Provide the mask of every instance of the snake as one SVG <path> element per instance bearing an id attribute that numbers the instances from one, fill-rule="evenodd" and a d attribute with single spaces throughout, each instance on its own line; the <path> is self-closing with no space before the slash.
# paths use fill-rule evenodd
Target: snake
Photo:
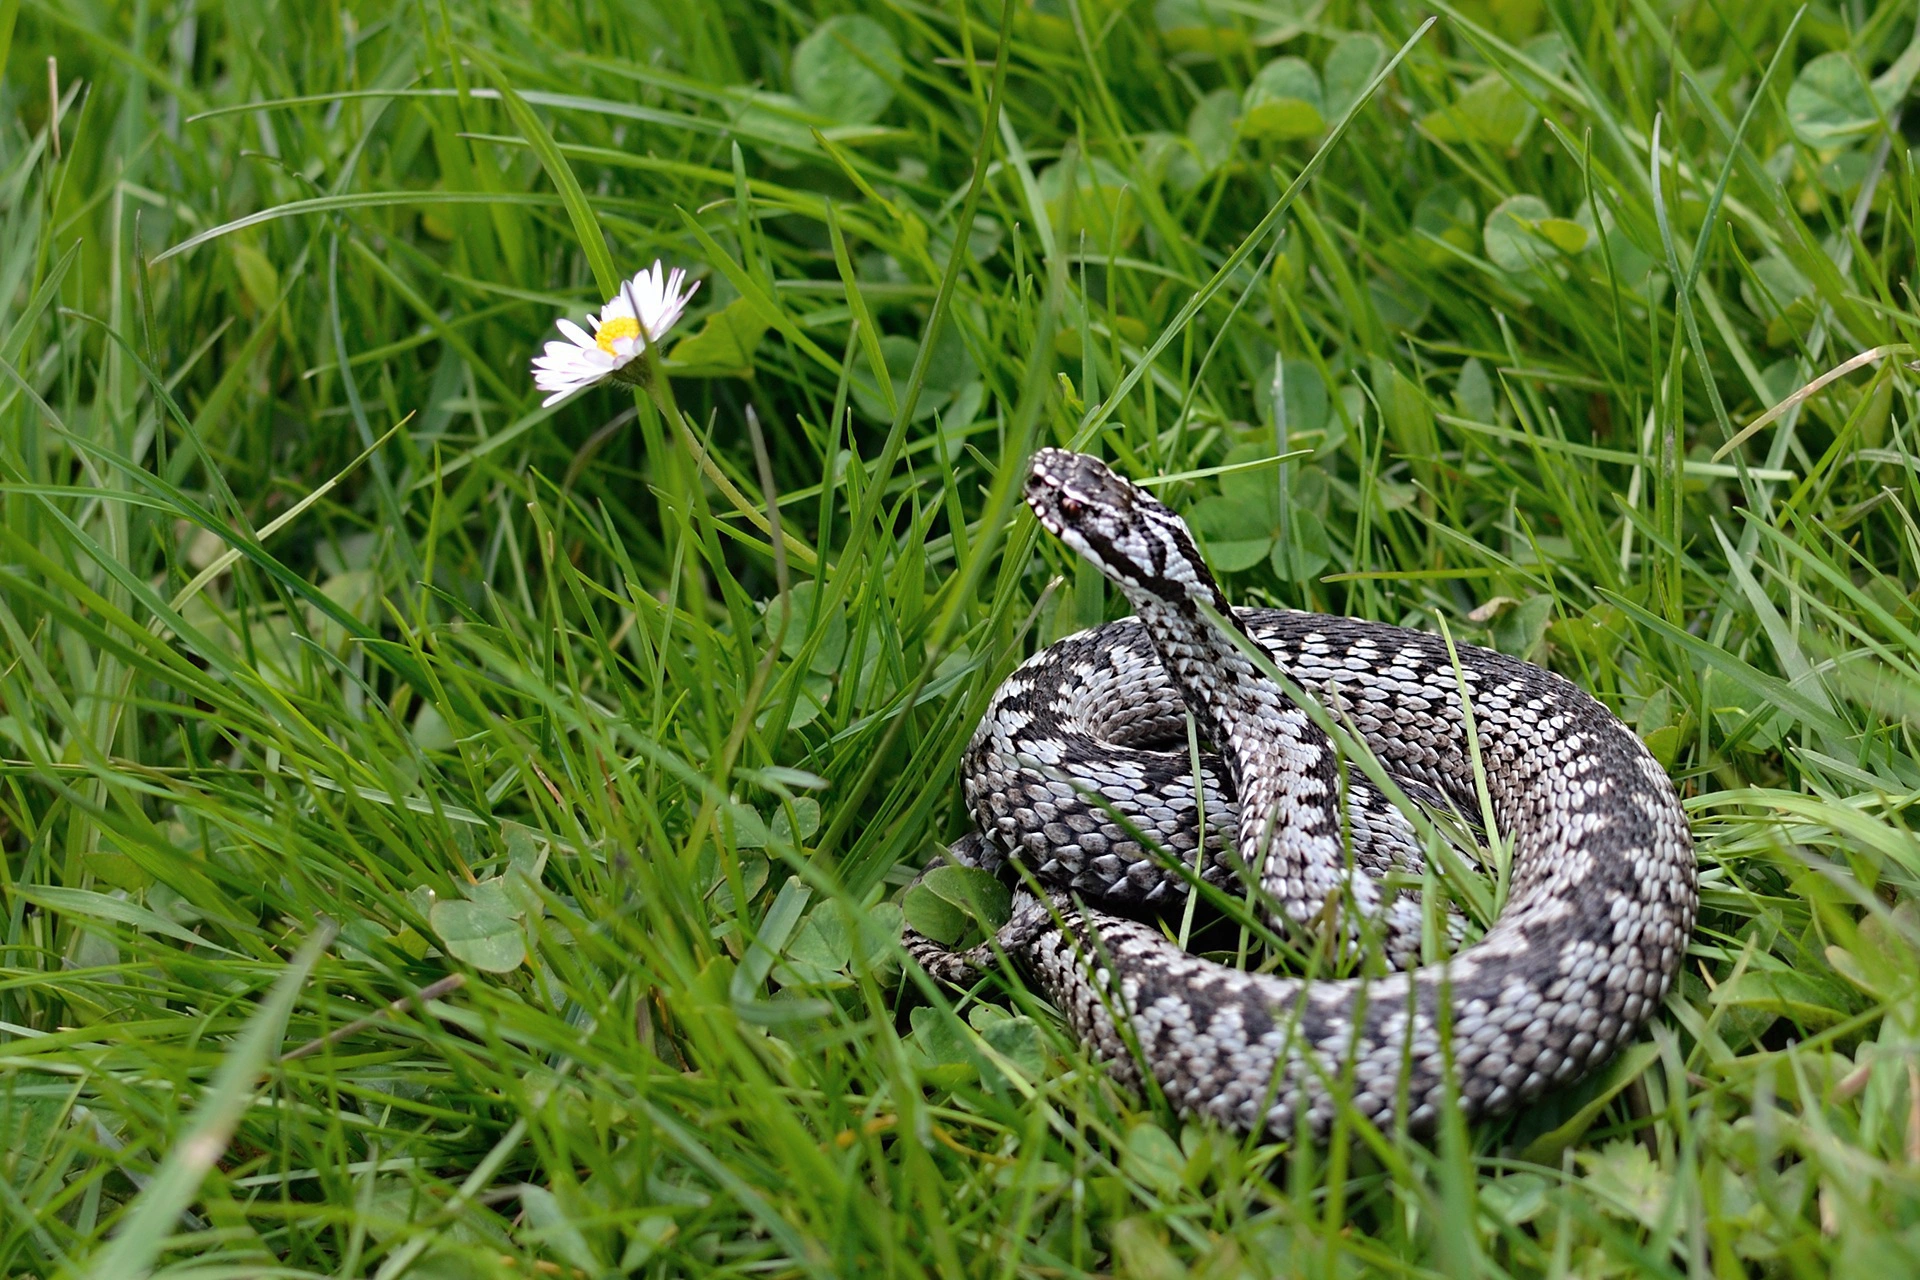
<path id="1" fill-rule="evenodd" d="M 1283 1139 L 1325 1139 L 1340 1114 L 1431 1135 L 1450 1106 L 1468 1122 L 1503 1114 L 1587 1074 L 1633 1037 L 1661 1005 L 1685 956 L 1699 901 L 1687 818 L 1669 776 L 1634 733 L 1595 698 L 1560 675 L 1510 656 L 1398 625 L 1282 609 L 1232 607 L 1179 515 L 1094 457 L 1049 447 L 1033 454 L 1022 494 L 1042 528 L 1102 571 L 1135 612 L 1042 648 L 998 687 L 961 760 L 962 790 L 974 826 L 945 856 L 1008 881 L 1012 909 L 988 941 L 964 951 L 906 929 L 906 949 L 936 980 L 962 987 L 1004 958 L 1028 978 L 1115 1079 L 1141 1092 L 1152 1084 L 1178 1114 Z M 1273 927 L 1319 958 L 1358 949 L 1364 961 L 1341 974 L 1253 972 L 1184 951 L 1152 917 L 1196 891 L 1195 880 L 1256 899 Z M 1456 910 L 1423 904 L 1420 888 L 1438 883 L 1413 815 L 1444 807 L 1487 817 L 1510 849 L 1500 910 L 1471 941 Z M 1429 914 L 1447 936 L 1427 940 Z M 1347 732 L 1348 753 L 1327 730 Z"/>

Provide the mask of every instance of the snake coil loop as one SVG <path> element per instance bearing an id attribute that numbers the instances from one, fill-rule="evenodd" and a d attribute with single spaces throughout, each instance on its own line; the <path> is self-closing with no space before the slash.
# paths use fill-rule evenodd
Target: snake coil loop
<path id="1" fill-rule="evenodd" d="M 1281 610 L 1232 610 L 1177 514 L 1091 457 L 1050 449 L 1035 454 L 1024 496 L 1043 526 L 1117 583 L 1137 615 L 1066 638 L 1029 659 L 999 689 L 964 759 L 964 792 L 979 829 L 954 846 L 953 858 L 994 871 L 1015 860 L 1047 889 L 1044 897 L 1016 890 L 1013 916 L 995 938 L 1125 1083 L 1149 1073 L 1177 1109 L 1244 1130 L 1326 1133 L 1341 1096 L 1370 1119 L 1430 1132 L 1450 1090 L 1469 1120 L 1507 1110 L 1591 1069 L 1629 1039 L 1661 1003 L 1682 960 L 1698 906 L 1689 828 L 1669 778 L 1635 736 L 1596 700 L 1559 676 L 1499 653 L 1458 645 L 1398 626 Z M 1465 688 L 1495 823 L 1514 840 L 1508 901 L 1483 937 L 1446 961 L 1419 967 L 1421 910 L 1415 895 L 1382 889 L 1388 872 L 1420 873 L 1421 855 L 1410 821 L 1354 769 L 1345 777 L 1332 742 L 1208 615 L 1233 622 L 1290 678 L 1352 727 L 1401 788 L 1418 800 L 1480 811 L 1461 689 Z M 1246 973 L 1180 951 L 1155 928 L 1110 912 L 1174 902 L 1188 887 L 1164 862 L 1178 857 L 1215 885 L 1238 885 L 1237 849 L 1283 928 L 1314 930 L 1336 915 L 1349 937 L 1377 936 L 1395 972 L 1332 981 Z M 908 947 L 934 975 L 959 982 L 992 960 L 988 947 L 960 954 L 913 934 Z M 1188 713 L 1212 748 L 1196 778 L 1185 743 Z"/>

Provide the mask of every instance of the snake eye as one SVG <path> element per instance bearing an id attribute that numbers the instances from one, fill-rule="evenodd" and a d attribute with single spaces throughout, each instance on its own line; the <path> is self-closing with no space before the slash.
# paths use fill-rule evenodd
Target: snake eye
<path id="1" fill-rule="evenodd" d="M 1079 500 L 1069 497 L 1063 497 L 1059 504 L 1061 512 L 1069 517 L 1074 517 L 1079 515 L 1083 508 L 1083 504 Z"/>

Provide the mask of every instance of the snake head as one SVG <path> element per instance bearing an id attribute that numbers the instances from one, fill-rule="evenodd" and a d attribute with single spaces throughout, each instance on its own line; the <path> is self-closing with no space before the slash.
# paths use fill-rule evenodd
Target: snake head
<path id="1" fill-rule="evenodd" d="M 1184 522 L 1172 510 L 1094 457 L 1054 448 L 1042 448 L 1033 455 L 1023 495 L 1043 527 L 1131 593 L 1142 590 L 1164 602 L 1185 598 L 1203 599 L 1224 610 L 1225 601 L 1207 569 Z"/>

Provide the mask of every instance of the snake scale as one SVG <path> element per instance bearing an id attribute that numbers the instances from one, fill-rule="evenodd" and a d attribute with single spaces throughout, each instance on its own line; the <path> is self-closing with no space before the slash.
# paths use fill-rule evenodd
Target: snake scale
<path id="1" fill-rule="evenodd" d="M 1568 680 L 1517 659 L 1392 625 L 1283 610 L 1230 608 L 1179 516 L 1092 457 L 1047 448 L 1034 455 L 1024 494 L 1042 526 L 1099 568 L 1126 595 L 1137 615 L 1069 637 L 1033 656 L 999 688 L 963 760 L 965 800 L 978 826 L 948 856 L 994 872 L 1028 872 L 993 943 L 960 953 L 909 931 L 907 947 L 934 976 L 962 985 L 1003 953 L 1021 967 L 1120 1081 L 1138 1088 L 1149 1073 L 1177 1111 L 1280 1137 L 1328 1132 L 1341 1097 L 1373 1122 L 1431 1133 L 1450 1096 L 1469 1120 L 1506 1111 L 1600 1064 L 1659 1007 L 1682 960 L 1698 904 L 1688 825 L 1669 778 L 1628 728 Z M 1508 897 L 1484 936 L 1445 960 L 1421 966 L 1419 895 L 1382 880 L 1417 881 L 1423 864 L 1413 826 L 1223 629 L 1235 625 L 1363 742 L 1408 797 L 1479 814 L 1473 741 L 1495 824 L 1512 842 Z M 1251 875 L 1277 929 L 1324 942 L 1373 940 L 1391 966 L 1357 978 L 1294 978 L 1242 971 L 1183 952 L 1156 927 L 1115 913 L 1177 902 L 1189 889 L 1174 860 L 1237 892 Z M 1187 715 L 1210 747 L 1196 776 L 1187 742 Z"/>

